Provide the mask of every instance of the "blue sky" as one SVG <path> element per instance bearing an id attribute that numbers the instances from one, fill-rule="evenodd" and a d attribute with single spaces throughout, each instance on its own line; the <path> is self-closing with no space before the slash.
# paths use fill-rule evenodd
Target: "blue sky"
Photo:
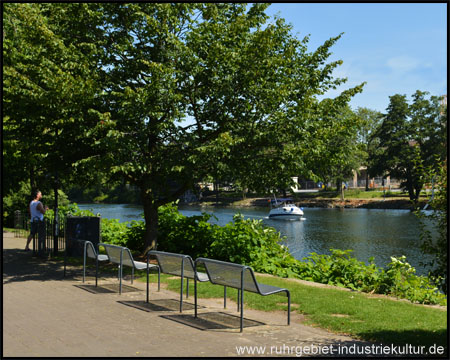
<path id="1" fill-rule="evenodd" d="M 332 74 L 337 77 L 347 77 L 348 81 L 337 90 L 341 91 L 366 81 L 363 93 L 355 95 L 350 104 L 352 108 L 365 107 L 384 112 L 389 104 L 389 96 L 396 94 L 407 95 L 408 101 L 416 90 L 429 91 L 431 95 L 440 95 L 447 94 L 447 4 L 442 3 L 273 3 L 266 12 L 270 16 L 277 14 L 293 25 L 293 32 L 300 39 L 309 34 L 308 50 L 313 51 L 328 39 L 344 32 L 343 36 L 331 49 L 332 54 L 328 61 L 343 60 L 343 64 Z M 326 97 L 335 97 L 338 91 L 328 92 Z"/>

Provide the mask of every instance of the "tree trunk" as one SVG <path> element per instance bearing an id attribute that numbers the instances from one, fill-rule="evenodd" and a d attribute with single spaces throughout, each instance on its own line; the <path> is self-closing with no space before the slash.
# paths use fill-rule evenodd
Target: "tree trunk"
<path id="1" fill-rule="evenodd" d="M 414 203 L 414 207 L 415 209 L 418 205 L 419 203 L 420 194 L 422 187 L 416 187 L 415 190 Z"/>
<path id="2" fill-rule="evenodd" d="M 142 197 L 144 210 L 145 227 L 143 255 L 145 255 L 150 249 L 157 250 L 158 219 L 158 205 L 154 202 L 152 197 L 143 195 Z"/>
<path id="3" fill-rule="evenodd" d="M 217 181 L 217 179 L 213 184 L 213 188 L 215 192 L 216 204 L 217 206 L 219 202 L 219 185 Z"/>
<path id="4" fill-rule="evenodd" d="M 369 191 L 369 175 L 367 170 L 366 172 L 366 178 L 365 191 Z"/>

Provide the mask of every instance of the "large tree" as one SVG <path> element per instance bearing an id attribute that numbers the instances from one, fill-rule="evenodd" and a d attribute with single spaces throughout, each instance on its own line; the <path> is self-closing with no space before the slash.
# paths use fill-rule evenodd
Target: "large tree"
<path id="1" fill-rule="evenodd" d="M 343 83 L 346 79 L 333 79 L 332 72 L 342 61 L 326 63 L 331 48 L 341 35 L 327 41 L 315 51 L 307 52 L 308 36 L 300 40 L 291 34 L 292 27 L 279 18 L 269 19 L 265 12 L 269 4 L 199 3 L 101 3 L 97 4 L 72 4 L 68 12 L 60 11 L 63 4 L 47 4 L 37 5 L 64 47 L 78 54 L 83 48 L 88 50 L 86 58 L 80 58 L 80 67 L 86 69 L 92 88 L 80 102 L 78 122 L 81 135 L 76 137 L 86 149 L 80 158 L 78 146 L 72 159 L 74 167 L 80 174 L 101 171 L 110 179 L 121 179 L 140 187 L 146 225 L 145 248 L 155 247 L 158 233 L 158 207 L 176 199 L 198 181 L 208 176 L 218 176 L 226 172 L 252 188 L 266 188 L 288 183 L 292 173 L 307 172 L 306 153 L 318 132 L 314 130 L 318 103 L 316 97 Z M 60 119 L 66 133 L 71 135 L 70 116 L 55 115 L 53 119 Z M 361 87 L 345 91 L 338 101 L 347 102 Z M 78 28 L 76 15 L 84 26 L 84 32 Z M 63 111 L 68 106 L 63 103 L 58 103 Z M 53 142 L 55 150 L 63 144 Z M 39 64 L 47 59 L 34 59 Z M 45 126 L 50 129 L 54 122 Z"/>
<path id="2" fill-rule="evenodd" d="M 268 4 L 256 4 L 249 6 L 238 4 L 109 4 L 104 7 L 107 43 L 109 84 L 106 89 L 109 107 L 114 123 L 106 139 L 112 155 L 103 161 L 115 172 L 140 187 L 146 224 L 145 247 L 156 246 L 158 207 L 177 198 L 197 181 L 217 170 L 218 160 L 234 172 L 236 178 L 246 182 L 252 187 L 266 187 L 274 183 L 274 179 L 289 179 L 293 168 L 293 155 L 300 154 L 298 144 L 306 137 L 304 125 L 317 95 L 342 83 L 343 79 L 332 79 L 331 73 L 341 62 L 325 63 L 331 47 L 340 37 L 332 38 L 312 53 L 308 53 L 306 47 L 309 38 L 299 40 L 291 35 L 291 27 L 280 18 L 266 24 L 267 16 L 263 13 Z M 297 162 L 302 162 L 302 158 L 297 155 Z"/>

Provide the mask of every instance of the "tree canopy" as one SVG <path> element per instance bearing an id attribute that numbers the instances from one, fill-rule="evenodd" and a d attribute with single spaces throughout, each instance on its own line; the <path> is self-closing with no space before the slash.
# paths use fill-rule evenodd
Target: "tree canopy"
<path id="1" fill-rule="evenodd" d="M 46 171 L 69 168 L 73 175 L 100 173 L 107 179 L 121 179 L 140 187 L 146 225 L 146 249 L 156 245 L 159 206 L 174 200 L 205 177 L 231 173 L 233 179 L 257 190 L 288 185 L 293 174 L 312 174 L 307 158 L 313 154 L 318 158 L 334 135 L 332 131 L 323 133 L 326 122 L 336 120 L 331 114 L 340 114 L 352 96 L 363 90 L 361 85 L 345 91 L 335 99 L 320 104 L 316 97 L 344 83 L 346 79 L 333 78 L 332 72 L 342 61 L 327 62 L 331 48 L 343 34 L 332 38 L 312 52 L 307 51 L 308 35 L 300 40 L 291 33 L 292 27 L 281 18 L 270 19 L 264 12 L 270 4 L 202 3 L 73 3 L 69 4 L 5 4 L 4 84 L 5 120 L 8 161 L 26 161 L 30 170 L 45 164 Z M 344 115 L 336 125 L 344 137 L 351 120 Z M 26 143 L 29 160 L 22 152 Z M 336 161 L 348 158 L 335 156 Z M 335 149 L 345 150 L 340 144 Z"/>
<path id="2" fill-rule="evenodd" d="M 86 45 L 73 31 L 66 31 L 63 20 L 78 18 L 87 9 L 80 4 L 74 4 L 65 9 L 63 4 L 3 4 L 3 34 L 4 38 L 3 47 L 3 93 L 4 115 L 3 121 L 5 166 L 8 170 L 6 189 L 13 187 L 12 184 L 29 177 L 31 187 L 36 187 L 38 183 L 48 183 L 56 171 L 69 172 L 73 163 L 89 154 L 91 137 L 85 136 L 102 116 L 95 107 L 95 98 L 98 92 L 98 76 Z M 77 26 L 82 27 L 82 20 Z M 77 6 L 79 11 L 73 11 Z"/>

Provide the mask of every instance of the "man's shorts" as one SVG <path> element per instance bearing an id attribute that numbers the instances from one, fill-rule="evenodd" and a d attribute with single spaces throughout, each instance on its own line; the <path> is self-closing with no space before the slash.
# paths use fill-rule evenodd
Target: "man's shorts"
<path id="1" fill-rule="evenodd" d="M 39 227 L 42 222 L 43 221 L 37 220 L 33 220 L 32 222 L 31 220 L 30 231 L 32 236 L 33 236 L 38 233 Z"/>

